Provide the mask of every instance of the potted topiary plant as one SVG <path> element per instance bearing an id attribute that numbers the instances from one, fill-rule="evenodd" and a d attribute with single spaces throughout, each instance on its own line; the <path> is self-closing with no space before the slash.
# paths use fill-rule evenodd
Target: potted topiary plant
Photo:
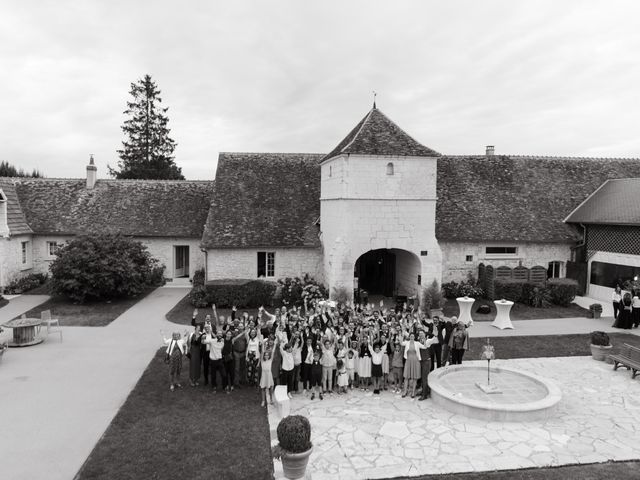
<path id="1" fill-rule="evenodd" d="M 594 303 L 589 306 L 589 309 L 591 314 L 591 318 L 597 319 L 601 317 L 602 311 L 602 305 L 598 303 Z"/>
<path id="2" fill-rule="evenodd" d="M 591 332 L 591 343 L 590 347 L 591 349 L 593 360 L 604 361 L 607 357 L 612 348 L 609 337 L 605 332 L 599 331 Z"/>
<path id="3" fill-rule="evenodd" d="M 272 452 L 273 458 L 282 460 L 284 476 L 288 479 L 298 479 L 304 477 L 310 454 L 313 450 L 310 438 L 311 432 L 310 423 L 306 417 L 299 415 L 291 415 L 282 419 L 278 425 L 277 429 L 278 445 L 272 448 Z"/>

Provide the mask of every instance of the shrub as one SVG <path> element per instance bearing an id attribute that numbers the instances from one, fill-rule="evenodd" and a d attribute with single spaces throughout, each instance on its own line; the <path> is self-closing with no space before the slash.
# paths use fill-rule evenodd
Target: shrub
<path id="1" fill-rule="evenodd" d="M 9 283 L 5 289 L 5 294 L 14 294 L 26 292 L 35 288 L 45 283 L 48 277 L 47 274 L 41 273 L 30 273 L 32 274 L 25 275 L 15 278 Z"/>
<path id="2" fill-rule="evenodd" d="M 504 299 L 516 302 L 521 302 L 523 295 L 523 286 L 524 282 L 523 280 L 505 279 L 495 279 L 494 286 L 494 295 L 495 299 Z"/>
<path id="3" fill-rule="evenodd" d="M 349 288 L 344 286 L 338 287 L 333 287 L 332 292 L 331 299 L 342 305 L 348 303 L 351 297 L 350 293 Z"/>
<path id="4" fill-rule="evenodd" d="M 89 235 L 76 237 L 58 249 L 56 258 L 50 266 L 52 291 L 56 294 L 65 296 L 74 301 L 79 302 L 136 296 L 143 292 L 146 288 L 163 283 L 164 266 L 151 256 L 143 244 L 130 238 L 117 235 Z"/>
<path id="5" fill-rule="evenodd" d="M 303 278 L 297 277 L 292 278 L 290 277 L 278 280 L 278 283 L 281 287 L 281 297 L 283 305 L 288 306 L 302 306 L 305 298 L 310 305 L 314 299 L 320 300 L 328 298 L 328 292 L 324 286 L 313 279 L 309 274 L 305 274 Z"/>
<path id="6" fill-rule="evenodd" d="M 281 420 L 277 428 L 277 436 L 280 448 L 289 453 L 301 453 L 309 450 L 312 446 L 310 438 L 311 432 L 311 428 L 309 420 L 305 417 L 301 415 L 289 415 Z"/>
<path id="7" fill-rule="evenodd" d="M 476 285 L 474 278 L 470 278 L 466 281 L 458 282 L 453 281 L 442 284 L 442 290 L 446 298 L 457 298 L 466 296 L 476 298 L 481 298 L 485 295 L 483 289 Z"/>
<path id="8" fill-rule="evenodd" d="M 203 268 L 202 268 L 195 271 L 193 276 L 192 279 L 192 283 L 194 287 L 197 286 L 203 286 L 205 283 L 205 272 Z"/>
<path id="9" fill-rule="evenodd" d="M 432 309 L 441 309 L 444 305 L 445 301 L 442 289 L 439 286 L 438 282 L 434 279 L 430 285 L 427 288 L 423 289 L 423 293 L 422 297 L 421 308 L 425 311 Z"/>
<path id="10" fill-rule="evenodd" d="M 528 304 L 533 307 L 538 308 L 545 308 L 551 306 L 551 298 L 549 290 L 545 287 L 541 287 L 533 284 L 531 289 L 528 294 Z M 523 294 L 524 296 L 525 287 L 523 284 Z M 530 285 L 532 284 L 524 284 L 526 285 Z"/>
<path id="11" fill-rule="evenodd" d="M 209 306 L 207 288 L 203 285 L 197 285 L 192 288 L 189 294 L 190 304 L 197 308 L 204 308 Z"/>
<path id="12" fill-rule="evenodd" d="M 593 345 L 604 346 L 608 346 L 610 345 L 610 341 L 609 337 L 606 332 L 598 331 L 593 331 L 595 332 L 591 332 L 591 344 Z"/>
<path id="13" fill-rule="evenodd" d="M 263 280 L 227 280 L 229 279 L 210 282 L 204 286 L 206 293 L 204 300 L 200 299 L 201 302 L 207 301 L 205 306 L 201 304 L 201 308 L 215 303 L 219 308 L 228 308 L 235 306 L 242 308 L 253 308 L 266 305 L 271 305 L 277 287 L 277 283 Z"/>
<path id="14" fill-rule="evenodd" d="M 577 294 L 579 286 L 578 287 L 578 282 L 572 279 L 562 278 L 548 279 L 547 286 L 549 289 L 552 304 L 553 303 L 560 306 L 568 306 L 574 299 Z"/>

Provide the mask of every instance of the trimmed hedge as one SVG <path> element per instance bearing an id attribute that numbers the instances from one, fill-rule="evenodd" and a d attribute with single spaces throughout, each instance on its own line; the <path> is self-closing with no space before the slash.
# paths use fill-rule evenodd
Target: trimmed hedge
<path id="1" fill-rule="evenodd" d="M 196 307 L 203 308 L 215 303 L 218 308 L 230 308 L 234 306 L 241 308 L 255 308 L 260 306 L 271 305 L 277 288 L 277 283 L 263 280 L 228 280 L 218 280 L 210 282 L 205 285 L 198 285 L 193 288 L 189 295 L 191 304 Z"/>
<path id="2" fill-rule="evenodd" d="M 523 298 L 523 287 L 525 283 L 523 280 L 505 279 L 495 279 L 494 284 L 494 300 L 504 299 L 515 302 L 521 302 Z"/>
<path id="3" fill-rule="evenodd" d="M 553 303 L 560 306 L 569 306 L 574 299 L 578 292 L 579 288 L 578 282 L 572 279 L 564 278 L 554 278 L 547 281 L 547 287 L 549 290 L 551 301 Z"/>

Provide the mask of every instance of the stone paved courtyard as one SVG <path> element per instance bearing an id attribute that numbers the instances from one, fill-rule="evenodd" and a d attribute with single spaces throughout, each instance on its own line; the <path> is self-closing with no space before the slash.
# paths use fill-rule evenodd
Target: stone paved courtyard
<path id="1" fill-rule="evenodd" d="M 377 397 L 358 390 L 346 395 L 334 394 L 313 402 L 299 394 L 292 399 L 291 414 L 305 415 L 311 420 L 314 449 L 308 470 L 314 480 L 332 479 L 377 478 L 443 473 L 481 471 L 640 459 L 640 380 L 632 380 L 626 368 L 613 373 L 611 365 L 593 360 L 589 357 L 564 357 L 531 359 L 497 360 L 495 365 L 516 368 L 543 376 L 556 382 L 564 394 L 555 417 L 545 421 L 521 423 L 490 422 L 463 417 L 438 408 L 429 400 L 420 402 L 386 392 Z M 276 441 L 275 429 L 279 420 L 275 409 L 270 408 L 269 417 L 272 441 Z M 276 478 L 281 478 L 281 462 L 274 462 Z"/>

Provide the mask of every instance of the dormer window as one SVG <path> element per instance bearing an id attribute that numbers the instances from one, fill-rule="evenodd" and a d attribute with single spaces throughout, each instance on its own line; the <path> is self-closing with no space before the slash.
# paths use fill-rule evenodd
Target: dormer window
<path id="1" fill-rule="evenodd" d="M 386 167 L 386 174 L 389 175 L 394 175 L 394 164 L 391 162 L 389 162 Z"/>

